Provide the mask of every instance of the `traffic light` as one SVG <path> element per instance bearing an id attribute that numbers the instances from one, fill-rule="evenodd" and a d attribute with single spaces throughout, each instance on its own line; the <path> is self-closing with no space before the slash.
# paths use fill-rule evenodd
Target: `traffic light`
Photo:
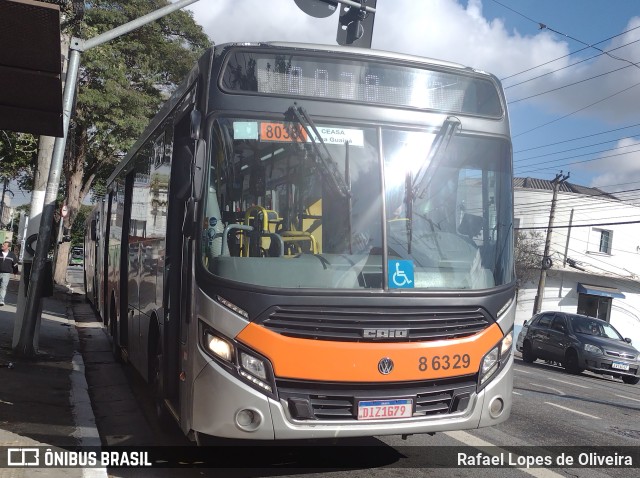
<path id="1" fill-rule="evenodd" d="M 337 33 L 337 44 L 367 48 L 371 46 L 375 13 L 366 11 L 365 7 L 369 7 L 375 9 L 377 0 L 360 0 L 361 8 L 352 7 L 341 4 L 339 21 Z"/>

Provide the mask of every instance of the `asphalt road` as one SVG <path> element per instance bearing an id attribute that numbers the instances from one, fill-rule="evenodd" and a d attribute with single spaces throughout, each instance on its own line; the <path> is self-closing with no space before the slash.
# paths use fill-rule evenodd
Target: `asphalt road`
<path id="1" fill-rule="evenodd" d="M 274 453 L 268 464 L 251 455 L 251 447 L 241 462 L 248 468 L 222 469 L 189 468 L 182 470 L 157 469 L 151 470 L 129 469 L 109 470 L 110 476 L 125 477 L 153 476 L 164 477 L 214 477 L 327 476 L 344 478 L 411 477 L 435 476 L 442 477 L 548 477 L 569 476 L 600 478 L 638 476 L 638 462 L 633 469 L 623 467 L 587 468 L 549 466 L 529 469 L 518 465 L 508 468 L 444 468 L 444 454 L 463 446 L 474 447 L 461 449 L 506 456 L 515 448 L 512 460 L 524 459 L 538 451 L 545 456 L 554 456 L 566 451 L 569 455 L 578 456 L 568 447 L 607 446 L 603 450 L 625 454 L 624 447 L 640 447 L 640 385 L 627 385 L 620 380 L 588 373 L 569 375 L 560 367 L 542 363 L 526 364 L 516 357 L 512 413 L 508 421 L 496 427 L 476 430 L 441 433 L 434 436 L 414 435 L 404 440 L 398 436 L 377 437 L 338 442 L 339 448 L 319 448 L 329 461 L 339 452 L 341 466 L 331 469 L 323 467 L 305 468 L 306 451 L 285 447 Z M 94 360 L 83 352 L 87 365 L 87 376 L 99 430 L 104 444 L 148 444 L 178 446 L 191 446 L 190 442 L 176 429 L 165 433 L 157 422 L 151 397 L 144 383 L 130 366 L 117 364 L 105 359 L 105 335 L 89 312 L 84 319 L 80 335 L 84 350 L 93 350 L 100 359 Z"/>

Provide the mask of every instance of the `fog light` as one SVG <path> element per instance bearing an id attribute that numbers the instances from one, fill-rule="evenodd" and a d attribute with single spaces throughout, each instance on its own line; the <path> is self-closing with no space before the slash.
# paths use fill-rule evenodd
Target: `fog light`
<path id="1" fill-rule="evenodd" d="M 502 413 L 504 409 L 504 403 L 502 399 L 497 397 L 491 401 L 489 408 L 489 412 L 490 414 L 493 418 L 498 418 Z"/>
<path id="2" fill-rule="evenodd" d="M 242 430 L 252 432 L 258 429 L 258 428 L 262 422 L 262 416 L 258 410 L 252 409 L 242 409 L 237 412 L 235 418 L 236 425 Z"/>

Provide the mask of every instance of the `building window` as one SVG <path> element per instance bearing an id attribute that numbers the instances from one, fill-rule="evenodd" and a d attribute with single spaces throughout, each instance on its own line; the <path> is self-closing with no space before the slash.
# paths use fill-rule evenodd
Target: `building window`
<path id="1" fill-rule="evenodd" d="M 605 297 L 580 293 L 578 295 L 578 300 L 577 313 L 579 314 L 598 318 L 605 321 L 609 321 L 610 317 L 612 301 L 611 297 Z"/>
<path id="2" fill-rule="evenodd" d="M 599 248 L 599 252 L 609 254 L 611 253 L 612 231 L 604 230 L 596 230 L 600 233 Z"/>
<path id="3" fill-rule="evenodd" d="M 589 244 L 587 252 L 592 253 L 611 254 L 612 248 L 613 231 L 601 229 L 593 228 L 591 234 L 591 236 L 589 240 Z"/>

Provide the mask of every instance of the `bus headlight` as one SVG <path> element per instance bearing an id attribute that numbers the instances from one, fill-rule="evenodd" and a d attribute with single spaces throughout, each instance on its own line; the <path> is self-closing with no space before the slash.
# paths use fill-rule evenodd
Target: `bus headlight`
<path id="1" fill-rule="evenodd" d="M 208 349 L 212 354 L 221 359 L 227 362 L 232 362 L 234 354 L 233 353 L 234 349 L 232 345 L 226 340 L 207 332 L 205 339 L 205 343 Z"/>
<path id="2" fill-rule="evenodd" d="M 481 362 L 479 373 L 478 391 L 484 387 L 508 361 L 511 355 L 513 342 L 513 329 L 511 329 L 500 341 L 497 345 L 488 352 L 483 358 Z"/>
<path id="3" fill-rule="evenodd" d="M 513 329 L 507 334 L 505 335 L 501 342 L 501 348 L 500 359 L 501 361 L 505 360 L 512 351 L 513 339 Z"/>
<path id="4" fill-rule="evenodd" d="M 240 363 L 243 369 L 255 376 L 263 380 L 267 378 L 266 369 L 263 361 L 244 352 L 240 352 Z"/>
<path id="5" fill-rule="evenodd" d="M 267 358 L 238 342 L 230 338 L 225 337 L 202 320 L 200 320 L 200 349 L 231 374 L 263 393 L 276 398 L 275 379 L 271 363 Z"/>
<path id="6" fill-rule="evenodd" d="M 480 383 L 481 385 L 490 379 L 493 374 L 498 370 L 499 362 L 499 347 L 495 346 L 490 352 L 486 354 L 481 363 L 480 372 Z"/>

